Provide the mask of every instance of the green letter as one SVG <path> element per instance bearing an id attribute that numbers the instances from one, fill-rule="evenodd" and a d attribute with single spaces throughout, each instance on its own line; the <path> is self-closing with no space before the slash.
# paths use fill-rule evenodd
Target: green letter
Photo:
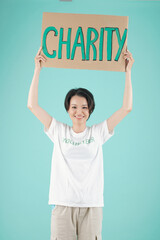
<path id="1" fill-rule="evenodd" d="M 82 56 L 82 60 L 85 60 L 85 53 L 84 44 L 84 40 L 83 36 L 82 27 L 78 27 L 78 28 L 75 39 L 72 50 L 71 56 L 71 60 L 75 59 L 74 58 L 76 47 L 81 47 Z M 79 44 L 78 41 L 79 35 L 80 37 L 81 42 Z"/>
<path id="2" fill-rule="evenodd" d="M 86 60 L 89 60 L 90 52 L 90 45 L 92 46 L 93 50 L 93 60 L 96 60 L 97 56 L 97 53 L 95 45 L 93 44 L 98 38 L 98 33 L 96 29 L 92 28 L 88 28 L 87 33 L 87 37 L 86 52 Z M 95 35 L 95 37 L 92 41 L 91 39 L 91 35 L 93 31 Z"/>
<path id="3" fill-rule="evenodd" d="M 60 32 L 59 43 L 58 55 L 58 59 L 61 59 L 62 57 L 62 44 L 66 44 L 67 46 L 67 52 L 66 50 L 67 54 L 67 59 L 71 58 L 70 57 L 70 44 L 71 32 L 71 28 L 68 28 L 68 30 L 67 41 L 63 41 L 63 28 L 60 28 Z"/>
<path id="4" fill-rule="evenodd" d="M 103 59 L 103 44 L 104 38 L 103 40 L 104 36 L 104 28 L 101 28 L 100 33 L 99 47 L 99 60 L 102 61 Z"/>
<path id="5" fill-rule="evenodd" d="M 104 29 L 108 31 L 107 36 L 107 61 L 111 61 L 112 59 L 112 34 L 114 30 L 115 32 L 115 28 L 106 27 L 106 28 Z"/>
<path id="6" fill-rule="evenodd" d="M 119 48 L 116 56 L 114 60 L 117 61 L 118 61 L 120 55 L 124 45 L 126 38 L 127 33 L 127 29 L 125 29 L 121 40 L 120 36 L 119 31 L 119 30 L 120 29 L 116 28 L 116 32 L 118 40 Z"/>
<path id="7" fill-rule="evenodd" d="M 49 54 L 46 46 L 46 39 L 47 35 L 50 31 L 54 31 L 56 33 L 53 35 L 57 36 L 58 34 L 58 32 L 56 28 L 52 26 L 51 26 L 47 28 L 46 28 L 43 35 L 42 46 L 43 52 L 47 57 L 51 58 L 55 58 L 56 56 L 56 52 L 57 51 L 53 50 L 53 54 L 51 55 Z"/>

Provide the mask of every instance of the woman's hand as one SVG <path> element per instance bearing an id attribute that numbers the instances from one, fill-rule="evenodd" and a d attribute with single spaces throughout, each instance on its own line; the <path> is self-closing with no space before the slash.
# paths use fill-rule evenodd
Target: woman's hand
<path id="1" fill-rule="evenodd" d="M 126 72 L 131 71 L 132 66 L 134 62 L 134 60 L 131 53 L 130 53 L 127 49 L 125 53 L 124 51 L 124 55 L 123 58 L 125 59 L 126 63 Z"/>
<path id="2" fill-rule="evenodd" d="M 41 65 L 41 61 L 45 62 L 48 60 L 41 55 L 40 54 L 41 49 L 42 51 L 42 47 L 40 47 L 37 54 L 35 58 L 35 69 L 41 70 L 42 66 Z"/>

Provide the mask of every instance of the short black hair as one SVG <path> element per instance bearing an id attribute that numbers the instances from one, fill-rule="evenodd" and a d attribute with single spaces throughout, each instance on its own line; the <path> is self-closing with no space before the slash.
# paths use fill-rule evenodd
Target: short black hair
<path id="1" fill-rule="evenodd" d="M 89 116 L 87 120 L 88 120 L 92 112 L 94 111 L 95 107 L 95 103 L 93 95 L 90 91 L 84 88 L 74 88 L 76 89 L 71 89 L 67 94 L 65 98 L 64 104 L 66 111 L 68 111 L 70 106 L 70 101 L 73 96 L 78 96 L 83 97 L 87 100 L 89 111 Z"/>

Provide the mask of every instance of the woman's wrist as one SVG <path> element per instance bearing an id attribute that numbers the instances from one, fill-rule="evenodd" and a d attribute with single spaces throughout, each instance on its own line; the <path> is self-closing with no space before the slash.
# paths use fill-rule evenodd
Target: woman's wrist
<path id="1" fill-rule="evenodd" d="M 131 69 L 130 69 L 125 72 L 127 73 L 131 73 Z"/>
<path id="2" fill-rule="evenodd" d="M 38 68 L 36 66 L 34 71 L 39 73 L 41 69 L 42 68 Z"/>

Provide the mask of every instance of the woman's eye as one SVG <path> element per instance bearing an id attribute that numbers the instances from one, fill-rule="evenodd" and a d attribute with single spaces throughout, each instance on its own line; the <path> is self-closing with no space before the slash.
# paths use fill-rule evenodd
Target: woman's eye
<path id="1" fill-rule="evenodd" d="M 76 106 L 71 107 L 74 109 L 76 109 Z M 87 107 L 83 107 L 83 109 L 87 109 Z"/>

